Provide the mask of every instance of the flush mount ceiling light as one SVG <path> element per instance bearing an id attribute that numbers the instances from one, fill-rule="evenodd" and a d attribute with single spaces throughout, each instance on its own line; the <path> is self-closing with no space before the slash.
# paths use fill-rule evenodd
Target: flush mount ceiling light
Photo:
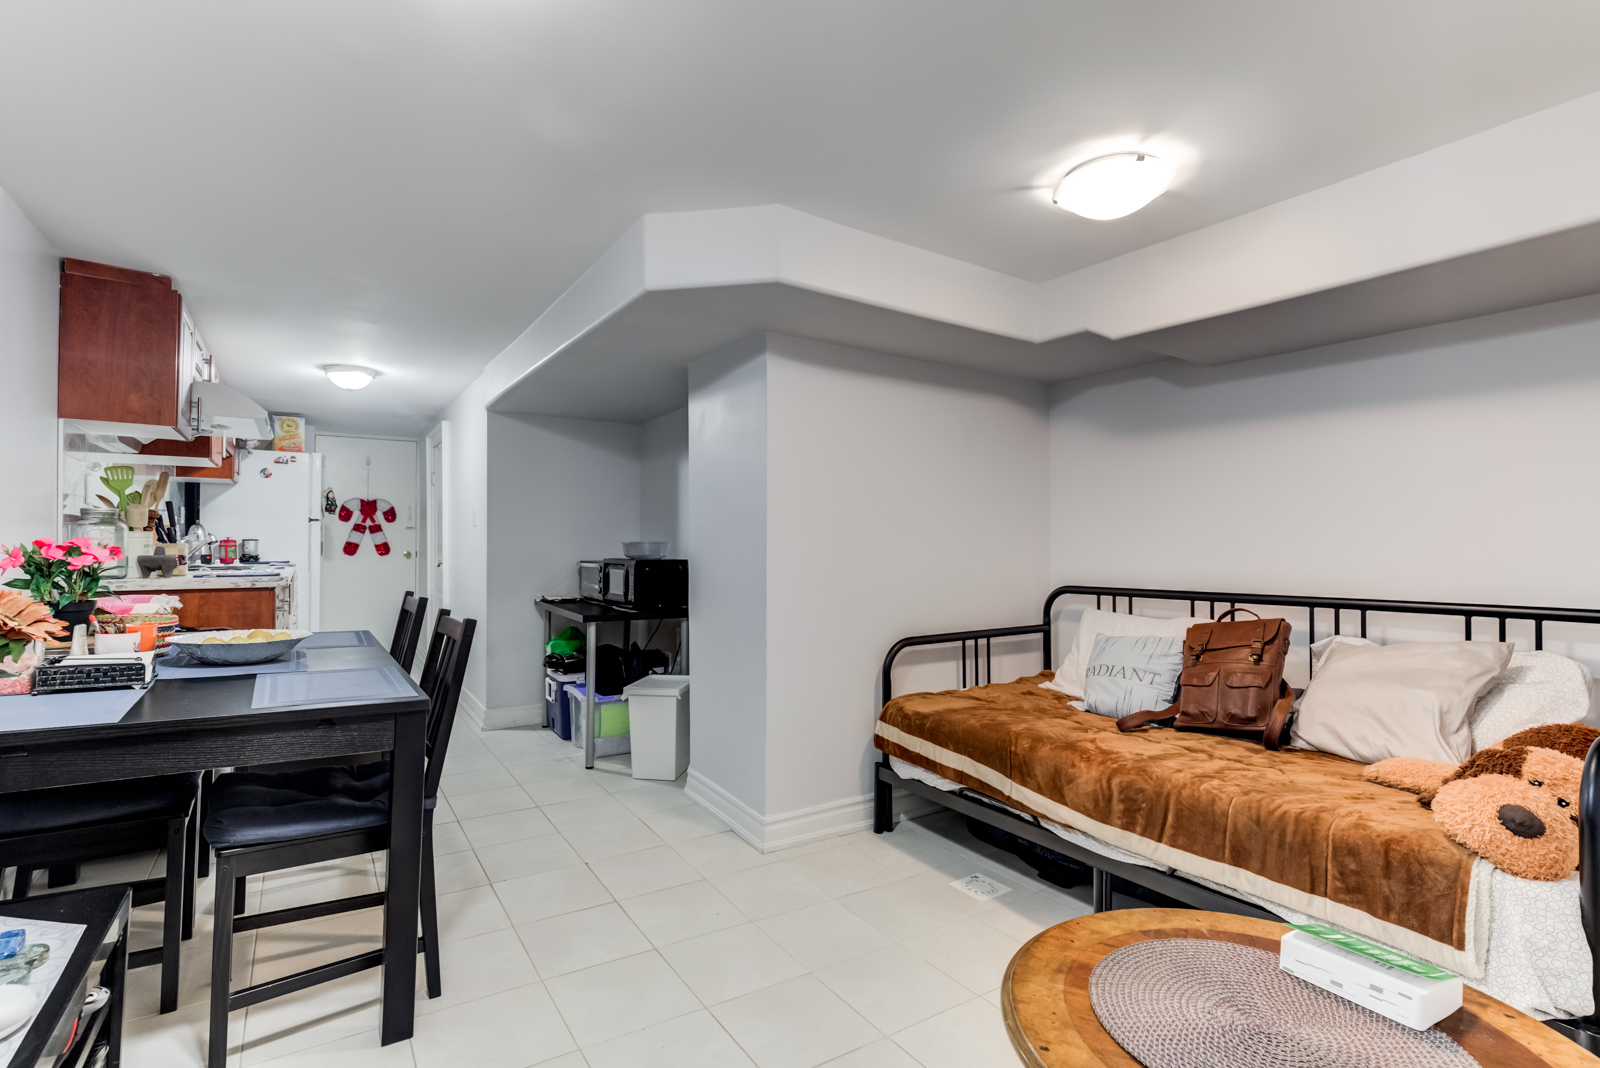
<path id="1" fill-rule="evenodd" d="M 369 385 L 380 372 L 364 367 L 352 365 L 326 365 L 321 368 L 332 383 L 340 388 L 348 390 L 359 390 Z"/>
<path id="2" fill-rule="evenodd" d="M 1149 203 L 1166 190 L 1173 178 L 1173 167 L 1159 158 L 1143 152 L 1129 151 L 1100 156 L 1076 165 L 1057 184 L 1052 199 L 1057 206 L 1084 217 L 1097 220 L 1109 220 L 1129 215 Z"/>

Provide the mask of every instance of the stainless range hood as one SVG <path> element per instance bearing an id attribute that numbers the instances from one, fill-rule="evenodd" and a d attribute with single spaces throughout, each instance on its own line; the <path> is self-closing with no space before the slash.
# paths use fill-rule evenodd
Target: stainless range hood
<path id="1" fill-rule="evenodd" d="M 271 438 L 273 433 L 267 410 L 238 391 L 220 383 L 201 381 L 192 384 L 190 397 L 191 409 L 196 433 L 221 435 L 236 438 Z"/>

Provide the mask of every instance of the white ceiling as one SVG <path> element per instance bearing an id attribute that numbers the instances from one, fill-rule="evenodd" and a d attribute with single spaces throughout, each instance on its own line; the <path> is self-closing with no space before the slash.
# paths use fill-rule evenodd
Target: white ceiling
<path id="1" fill-rule="evenodd" d="M 1357 0 L 1342 4 L 932 0 L 353 0 L 242 5 L 186 0 L 78 0 L 71 4 L 0 4 L 0 183 L 63 253 L 173 274 L 230 380 L 273 409 L 304 411 L 320 424 L 373 432 L 415 433 L 643 213 L 777 203 L 1036 282 L 1196 229 L 1599 89 L 1600 7 L 1587 0 Z M 1051 208 L 1040 187 L 1117 136 L 1176 157 L 1184 171 L 1175 189 L 1143 212 L 1111 223 L 1081 220 Z M 314 368 L 324 362 L 368 362 L 386 375 L 362 393 L 337 392 Z"/>

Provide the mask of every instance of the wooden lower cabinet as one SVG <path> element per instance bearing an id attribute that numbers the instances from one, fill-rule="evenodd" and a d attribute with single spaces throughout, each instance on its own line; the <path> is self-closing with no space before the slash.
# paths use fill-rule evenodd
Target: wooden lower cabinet
<path id="1" fill-rule="evenodd" d="M 276 629 L 276 591 L 272 587 L 238 589 L 208 590 L 187 589 L 171 591 L 183 601 L 178 613 L 179 624 L 186 627 L 221 627 L 233 629 Z"/>

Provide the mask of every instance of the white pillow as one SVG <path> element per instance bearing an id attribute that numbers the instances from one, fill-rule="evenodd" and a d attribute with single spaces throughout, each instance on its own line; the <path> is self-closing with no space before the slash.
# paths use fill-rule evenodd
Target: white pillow
<path id="1" fill-rule="evenodd" d="M 1580 722 L 1588 715 L 1591 697 L 1591 674 L 1584 664 L 1549 651 L 1514 652 L 1505 668 L 1476 700 L 1469 717 L 1473 752 L 1487 748 L 1520 731 L 1543 725 Z M 1311 646 L 1313 678 L 1335 645 L 1373 645 L 1368 639 L 1339 635 L 1322 639 Z"/>
<path id="2" fill-rule="evenodd" d="M 1054 680 L 1040 685 L 1076 697 L 1084 696 L 1085 672 L 1092 655 L 1096 638 L 1102 634 L 1125 636 L 1184 636 L 1192 624 L 1210 621 L 1205 617 L 1158 618 L 1085 609 L 1079 622 L 1073 645 L 1054 676 Z"/>
<path id="3" fill-rule="evenodd" d="M 1541 725 L 1580 722 L 1589 712 L 1591 674 L 1586 666 L 1567 657 L 1544 651 L 1514 653 L 1506 667 L 1476 702 L 1470 720 L 1474 751 L 1486 748 L 1517 732 Z"/>
<path id="4" fill-rule="evenodd" d="M 1312 677 L 1314 678 L 1316 671 L 1320 670 L 1324 661 L 1332 649 L 1337 645 L 1371 645 L 1376 644 L 1365 638 L 1342 635 L 1332 635 L 1316 642 L 1310 648 Z"/>
<path id="5" fill-rule="evenodd" d="M 1468 718 L 1476 701 L 1505 669 L 1513 650 L 1508 643 L 1462 642 L 1404 642 L 1387 646 L 1333 643 L 1308 685 L 1292 727 L 1291 742 L 1296 748 L 1320 750 L 1366 764 L 1398 756 L 1454 764 L 1462 763 L 1474 752 Z"/>

